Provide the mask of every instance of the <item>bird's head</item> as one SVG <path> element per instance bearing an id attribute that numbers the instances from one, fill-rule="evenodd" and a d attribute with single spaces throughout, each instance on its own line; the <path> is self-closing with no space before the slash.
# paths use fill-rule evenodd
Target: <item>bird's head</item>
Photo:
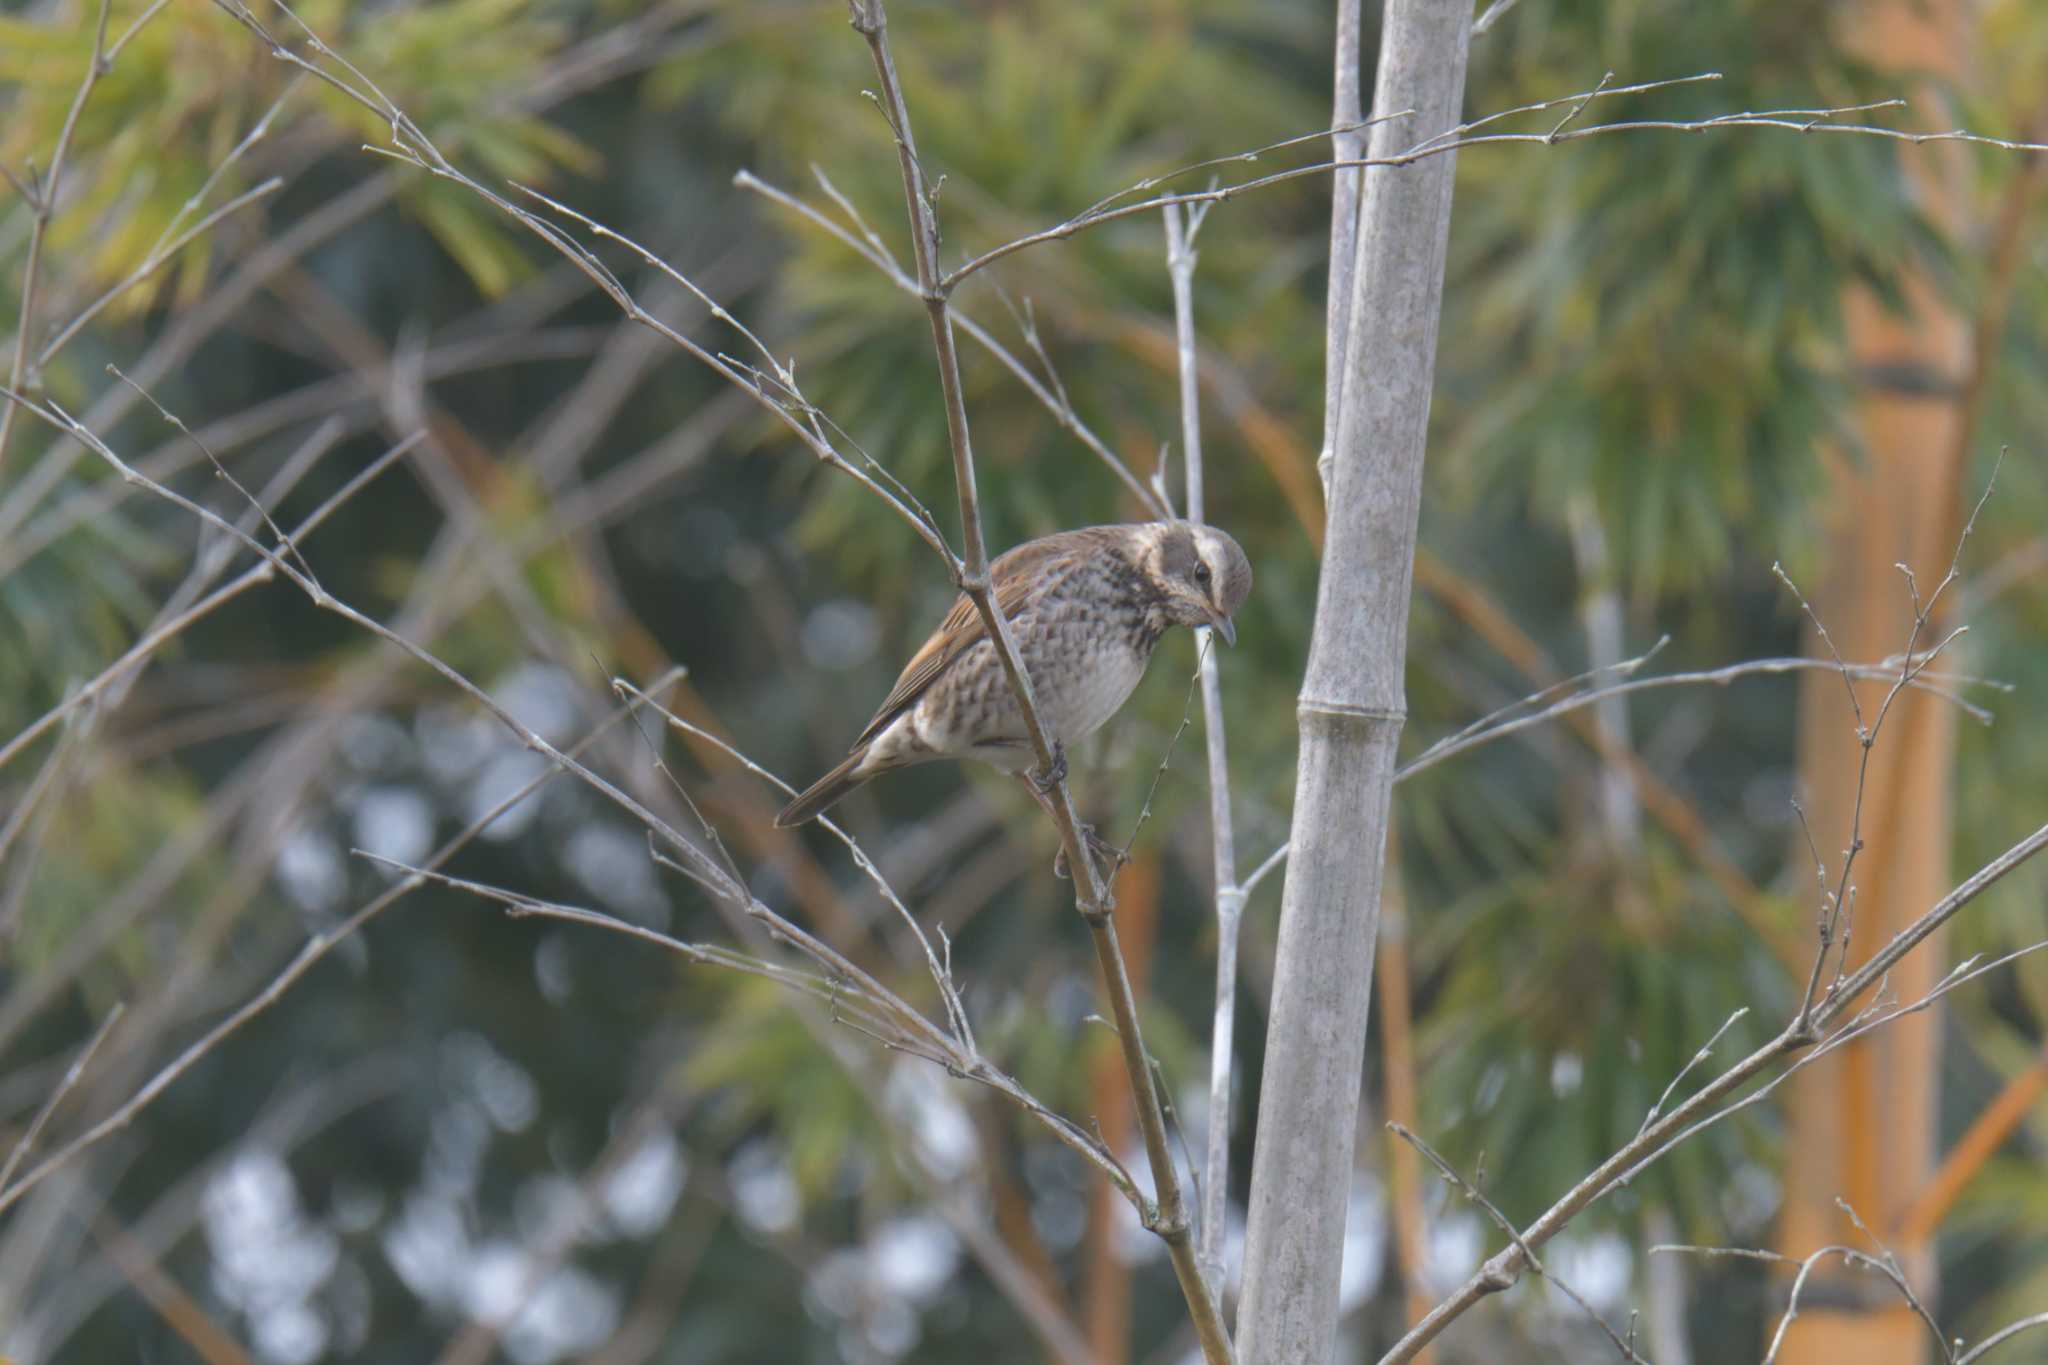
<path id="1" fill-rule="evenodd" d="M 1236 643 L 1232 617 L 1249 595 L 1253 575 L 1246 556 L 1232 537 L 1213 527 L 1176 522 L 1162 525 L 1145 558 L 1145 565 L 1163 596 L 1165 614 L 1175 625 L 1214 627 L 1228 644 Z"/>

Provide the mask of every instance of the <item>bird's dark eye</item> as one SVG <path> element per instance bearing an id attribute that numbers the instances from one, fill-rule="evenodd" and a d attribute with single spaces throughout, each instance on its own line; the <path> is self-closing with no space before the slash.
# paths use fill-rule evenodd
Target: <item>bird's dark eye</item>
<path id="1" fill-rule="evenodd" d="M 1206 586 L 1211 581 L 1212 575 L 1210 568 L 1205 562 L 1198 562 L 1194 572 L 1195 581 Z"/>

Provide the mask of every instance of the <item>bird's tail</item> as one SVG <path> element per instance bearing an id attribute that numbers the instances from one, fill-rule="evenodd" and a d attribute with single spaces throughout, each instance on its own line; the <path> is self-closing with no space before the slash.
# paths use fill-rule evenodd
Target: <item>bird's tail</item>
<path id="1" fill-rule="evenodd" d="M 775 826 L 785 828 L 800 825 L 814 819 L 867 781 L 870 775 L 855 775 L 855 770 L 868 755 L 866 747 L 862 746 L 790 802 L 776 817 Z"/>

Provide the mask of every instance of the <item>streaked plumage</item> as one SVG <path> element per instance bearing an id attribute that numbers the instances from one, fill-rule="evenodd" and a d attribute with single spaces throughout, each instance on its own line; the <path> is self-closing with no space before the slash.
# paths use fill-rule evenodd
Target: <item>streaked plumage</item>
<path id="1" fill-rule="evenodd" d="M 1010 623 L 1021 659 L 1030 676 L 1041 720 L 1062 748 L 1076 744 L 1113 716 L 1135 689 L 1160 638 L 1172 625 L 1212 626 L 1234 643 L 1233 614 L 1249 594 L 1252 574 L 1244 554 L 1231 537 L 1211 527 L 1158 522 L 1084 528 L 1043 537 L 1012 549 L 990 566 L 995 602 Z M 867 780 L 894 769 L 940 759 L 974 759 L 1017 774 L 1035 765 L 1023 720 L 974 604 L 962 594 L 935 633 L 918 650 L 843 762 L 785 807 L 775 823 L 785 827 L 810 821 Z"/>

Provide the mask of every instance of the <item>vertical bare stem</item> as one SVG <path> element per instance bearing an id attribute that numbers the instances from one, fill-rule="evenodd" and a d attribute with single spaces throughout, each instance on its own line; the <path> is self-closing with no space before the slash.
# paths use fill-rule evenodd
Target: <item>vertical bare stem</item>
<path id="1" fill-rule="evenodd" d="M 1338 426 L 1329 483 L 1330 518 L 1310 653 L 1298 707 L 1300 754 L 1252 1178 L 1238 1340 L 1246 1360 L 1322 1365 L 1334 1352 L 1342 1239 L 1352 1163 L 1396 746 L 1405 716 L 1403 673 L 1424 451 L 1440 310 L 1454 166 L 1449 156 L 1401 168 L 1372 167 L 1363 184 Z M 1472 13 L 1468 0 L 1388 0 L 1374 108 L 1414 110 L 1412 121 L 1377 124 L 1370 137 L 1373 156 L 1457 126 Z"/>
<path id="2" fill-rule="evenodd" d="M 995 609 L 952 320 L 937 261 L 938 232 L 929 189 L 917 152 L 888 40 L 883 0 L 848 0 L 851 26 L 868 42 L 880 84 L 879 103 L 896 141 L 907 200 L 919 293 L 925 303 L 937 357 L 963 527 L 964 557 L 957 567 L 960 589 L 975 604 L 1018 703 L 1042 774 L 1057 768 L 1054 745 L 1042 725 L 1007 619 Z M 1052 784 L 1052 812 L 1076 882 L 1077 908 L 1090 928 L 1132 1088 L 1139 1126 L 1158 1195 L 1145 1222 L 1165 1243 L 1208 1365 L 1226 1365 L 1234 1358 L 1221 1314 L 1195 1256 L 1189 1214 L 1169 1145 L 1163 1112 L 1139 1023 L 1135 995 L 1117 938 L 1110 894 L 1081 830 L 1071 794 L 1063 779 Z"/>
<path id="3" fill-rule="evenodd" d="M 111 0 L 100 0 L 91 57 L 53 149 L 48 170 L 30 202 L 31 224 L 23 275 L 14 349 L 7 386 L 12 392 L 21 393 L 25 376 L 33 382 L 41 377 L 27 368 L 32 320 L 35 307 L 42 251 L 49 224 L 56 208 L 67 156 L 81 113 L 94 88 L 110 64 L 107 42 Z M 4 466 L 5 452 L 16 416 L 16 403 L 0 403 L 0 466 Z"/>
<path id="4" fill-rule="evenodd" d="M 1212 1028 L 1210 1095 L 1201 1196 L 1199 1259 L 1208 1281 L 1220 1293 L 1225 1282 L 1224 1237 L 1228 1199 L 1237 950 L 1245 894 L 1237 879 L 1226 741 L 1218 673 L 1211 632 L 1205 629 L 1196 632 L 1207 752 L 1215 896 L 1218 929 L 1215 1006 Z M 1177 204 L 1163 210 L 1175 311 L 1188 521 L 1200 524 L 1205 519 L 1204 468 L 1200 429 L 1198 357 L 1195 338 L 1192 284 L 1197 255 L 1193 245 L 1203 217 L 1200 210 L 1185 213 Z"/>
<path id="5" fill-rule="evenodd" d="M 1327 299 L 1326 360 L 1324 432 L 1317 467 L 1328 502 L 1346 370 L 1345 359 L 1356 256 L 1361 170 L 1352 166 L 1332 173 L 1333 194 Z M 1335 37 L 1332 160 L 1341 164 L 1362 159 L 1366 143 L 1360 87 L 1362 35 L 1361 0 L 1339 0 Z"/>
<path id="6" fill-rule="evenodd" d="M 1620 666 L 1625 660 L 1623 605 L 1603 529 L 1591 494 L 1583 491 L 1571 497 L 1566 514 L 1580 582 L 1582 623 L 1587 637 L 1589 668 L 1606 673 Z M 1610 763 L 1603 763 L 1600 778 L 1600 808 L 1610 851 L 1618 855 L 1634 847 L 1641 823 L 1640 805 L 1628 774 Z M 1622 695 L 1603 698 L 1594 710 L 1600 725 L 1625 747 L 1629 740 L 1628 702 Z"/>
<path id="7" fill-rule="evenodd" d="M 1581 620 L 1587 640 L 1587 664 L 1605 676 L 1612 676 L 1626 661 L 1624 609 L 1616 572 L 1595 501 L 1589 491 L 1581 490 L 1569 498 L 1567 518 L 1579 582 Z M 1599 777 L 1599 803 L 1605 856 L 1615 864 L 1616 910 L 1626 921 L 1640 918 L 1644 893 L 1624 872 L 1639 843 L 1642 809 L 1630 772 L 1603 756 Z M 1647 1257 L 1643 1283 L 1645 1354 L 1660 1365 L 1690 1365 L 1692 1356 L 1685 1328 L 1689 1269 L 1684 1257 Z M 1594 708 L 1599 729 L 1625 749 L 1631 746 L 1628 700 L 1624 694 L 1605 697 Z M 1652 1243 L 1675 1242 L 1680 1236 L 1668 1209 L 1654 1208 L 1645 1214 L 1645 1230 Z"/>

